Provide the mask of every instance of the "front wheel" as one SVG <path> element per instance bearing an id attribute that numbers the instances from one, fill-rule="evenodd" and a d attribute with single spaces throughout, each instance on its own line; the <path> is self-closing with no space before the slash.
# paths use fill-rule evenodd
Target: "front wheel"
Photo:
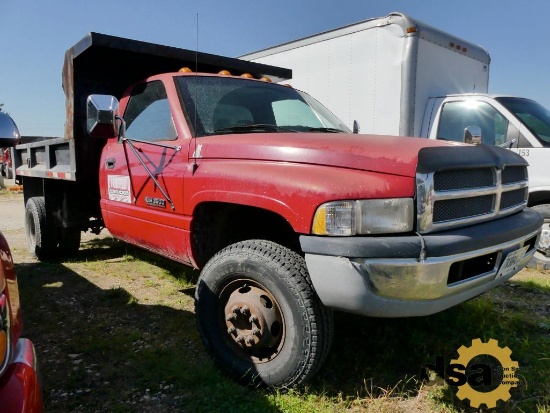
<path id="1" fill-rule="evenodd" d="M 222 370 L 245 384 L 261 384 L 278 388 L 295 386 L 305 381 L 315 374 L 327 357 L 333 333 L 332 312 L 324 307 L 313 290 L 303 258 L 289 249 L 269 241 L 251 240 L 234 244 L 217 253 L 202 270 L 195 294 L 195 309 L 201 337 L 208 351 Z"/>
<path id="2" fill-rule="evenodd" d="M 550 204 L 543 204 L 539 205 L 536 205 L 531 208 L 539 212 L 543 215 L 544 220 L 541 237 L 540 238 L 538 248 L 539 251 L 544 254 L 548 257 L 550 257 Z"/>

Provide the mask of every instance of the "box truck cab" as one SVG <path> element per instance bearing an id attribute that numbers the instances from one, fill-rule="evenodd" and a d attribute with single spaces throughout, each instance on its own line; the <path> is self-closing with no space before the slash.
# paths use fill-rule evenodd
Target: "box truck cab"
<path id="1" fill-rule="evenodd" d="M 416 20 L 402 13 L 392 13 L 385 17 L 375 18 L 241 56 L 247 60 L 290 68 L 293 72 L 292 79 L 285 82 L 316 97 L 350 127 L 357 121 L 361 133 L 369 134 L 409 136 L 464 141 L 466 126 L 481 128 L 483 144 L 505 145 L 521 155 L 529 162 L 529 204 L 545 215 L 545 228 L 538 250 L 547 253 L 550 242 L 550 175 L 544 171 L 543 156 L 549 154 L 550 117 L 545 109 L 535 102 L 526 99 L 487 95 L 488 89 L 490 56 L 484 48 Z"/>
<path id="2" fill-rule="evenodd" d="M 430 138 L 464 142 L 466 138 L 464 132 L 467 127 L 478 126 L 480 134 L 480 142 L 489 145 L 504 146 L 521 155 L 529 162 L 529 204 L 543 214 L 545 222 L 538 250 L 548 255 L 550 244 L 550 177 L 545 162 L 550 154 L 550 111 L 535 101 L 523 98 L 503 95 L 472 94 L 470 95 L 454 95 L 434 98 L 430 98 L 427 107 L 422 135 Z"/>

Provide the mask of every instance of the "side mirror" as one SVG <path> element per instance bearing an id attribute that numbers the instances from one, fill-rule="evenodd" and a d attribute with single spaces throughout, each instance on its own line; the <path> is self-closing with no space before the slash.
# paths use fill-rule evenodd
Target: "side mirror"
<path id="1" fill-rule="evenodd" d="M 476 126 L 469 126 L 465 128 L 464 133 L 464 142 L 466 143 L 475 144 L 479 144 L 482 142 L 481 129 L 480 127 Z"/>
<path id="2" fill-rule="evenodd" d="M 87 103 L 86 107 L 87 111 L 87 131 L 89 135 L 95 138 L 111 138 L 117 136 L 118 134 L 117 120 L 119 115 L 119 102 L 114 96 L 106 95 L 90 95 L 87 99 Z"/>
<path id="3" fill-rule="evenodd" d="M 354 120 L 353 125 L 353 132 L 354 134 L 358 134 L 360 130 L 360 126 L 357 120 Z"/>
<path id="4" fill-rule="evenodd" d="M 16 146 L 19 142 L 21 137 L 17 127 L 15 123 L 10 116 L 0 111 L 0 147 L 4 147 L 3 148 Z"/>

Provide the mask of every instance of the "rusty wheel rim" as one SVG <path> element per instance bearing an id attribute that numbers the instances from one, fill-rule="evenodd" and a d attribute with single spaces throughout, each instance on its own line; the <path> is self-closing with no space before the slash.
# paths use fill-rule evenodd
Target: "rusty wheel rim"
<path id="1" fill-rule="evenodd" d="M 255 281 L 247 280 L 235 280 L 228 284 L 222 291 L 220 296 L 221 300 L 222 322 L 220 327 L 224 330 L 222 334 L 230 346 L 243 358 L 251 359 L 256 363 L 263 363 L 273 360 L 280 352 L 283 346 L 285 337 L 285 328 L 284 317 L 277 301 L 271 293 L 263 286 Z"/>

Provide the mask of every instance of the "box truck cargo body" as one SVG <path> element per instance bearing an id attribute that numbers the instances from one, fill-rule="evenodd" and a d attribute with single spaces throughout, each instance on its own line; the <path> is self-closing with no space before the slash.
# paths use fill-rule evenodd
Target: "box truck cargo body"
<path id="1" fill-rule="evenodd" d="M 350 126 L 357 120 L 363 133 L 415 136 L 420 136 L 425 111 L 429 97 L 460 93 L 487 92 L 488 87 L 490 58 L 488 53 L 481 47 L 419 22 L 403 14 L 393 13 L 385 17 L 372 19 L 242 56 L 245 59 L 268 64 L 274 64 L 293 69 L 293 78 L 288 83 L 298 89 L 306 91 L 321 101 L 337 116 Z"/>

